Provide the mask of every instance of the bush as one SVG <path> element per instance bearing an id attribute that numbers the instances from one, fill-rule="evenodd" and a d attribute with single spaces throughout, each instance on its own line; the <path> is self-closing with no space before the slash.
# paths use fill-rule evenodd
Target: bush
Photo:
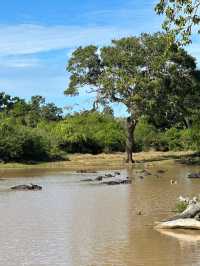
<path id="1" fill-rule="evenodd" d="M 193 149 L 199 152 L 200 152 L 200 125 L 198 124 L 196 124 L 192 129 L 190 133 L 191 140 L 192 146 Z"/>
<path id="2" fill-rule="evenodd" d="M 181 213 L 186 210 L 187 206 L 188 208 L 188 203 L 184 202 L 179 202 L 181 201 L 177 202 L 175 208 L 175 212 L 180 213 Z"/>
<path id="3" fill-rule="evenodd" d="M 125 132 L 123 127 L 120 122 L 116 120 L 110 115 L 100 113 L 96 112 L 85 112 L 66 117 L 64 120 L 56 124 L 56 126 L 52 129 L 52 133 L 57 140 L 58 145 L 64 150 L 70 153 L 78 152 L 79 153 L 89 153 L 96 154 L 102 152 L 120 151 L 124 151 L 125 143 Z"/>
<path id="4" fill-rule="evenodd" d="M 20 138 L 22 149 L 22 151 L 21 158 L 26 160 L 43 161 L 49 159 L 50 144 L 48 140 L 43 136 L 39 134 L 36 130 L 32 129 L 20 128 L 19 132 L 21 136 Z"/>
<path id="5" fill-rule="evenodd" d="M 60 157 L 59 153 L 55 151 L 55 147 L 51 143 L 47 135 L 42 134 L 37 129 L 27 128 L 23 126 L 14 126 L 8 123 L 3 123 L 0 128 L 0 159 L 4 161 L 41 161 L 50 160 L 56 157 L 56 158 Z"/>
<path id="6" fill-rule="evenodd" d="M 138 151 L 144 151 L 148 150 L 157 146 L 157 142 L 159 138 L 157 130 L 144 119 L 141 119 L 137 125 L 135 131 L 135 136 L 134 134 L 135 140 L 135 144 L 137 152 Z"/>
<path id="7" fill-rule="evenodd" d="M 174 127 L 171 128 L 164 131 L 159 132 L 156 128 L 149 124 L 148 123 L 145 119 L 142 119 L 138 124 L 135 131 L 135 136 L 136 146 L 138 150 L 148 150 L 153 148 L 154 149 L 159 151 L 163 151 L 174 150 L 174 151 L 187 150 L 191 149 L 192 150 L 197 150 L 200 145 L 200 131 L 198 128 L 194 129 L 178 129 Z"/>
<path id="8" fill-rule="evenodd" d="M 194 144 L 192 140 L 192 136 L 191 135 L 192 129 L 183 129 L 181 130 L 176 128 L 172 128 L 162 133 L 161 134 L 160 139 L 164 141 L 162 142 L 165 142 L 167 149 L 170 150 L 178 151 L 185 150 L 194 149 Z"/>

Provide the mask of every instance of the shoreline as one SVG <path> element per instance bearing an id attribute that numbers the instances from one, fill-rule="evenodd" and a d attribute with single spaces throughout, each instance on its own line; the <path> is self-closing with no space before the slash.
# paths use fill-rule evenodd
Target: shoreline
<path id="1" fill-rule="evenodd" d="M 125 163 L 126 153 L 97 154 L 99 155 L 83 154 L 72 154 L 68 155 L 68 160 L 64 161 L 50 162 L 42 162 L 33 164 L 25 163 L 4 163 L 0 164 L 0 171 L 7 170 L 15 170 L 20 169 L 18 170 L 29 169 L 45 169 L 74 171 L 81 170 L 92 170 L 115 169 L 120 169 L 130 167 L 137 165 L 141 163 L 147 163 L 167 161 L 172 160 L 170 161 L 175 161 L 179 159 L 185 158 L 194 154 L 194 151 L 189 151 L 173 152 L 175 151 L 163 152 L 150 151 L 146 152 L 140 152 L 134 154 L 135 164 L 129 164 Z"/>

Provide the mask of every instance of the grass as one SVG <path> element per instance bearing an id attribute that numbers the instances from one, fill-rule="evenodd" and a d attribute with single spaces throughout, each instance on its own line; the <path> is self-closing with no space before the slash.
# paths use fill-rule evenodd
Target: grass
<path id="1" fill-rule="evenodd" d="M 188 203 L 184 202 L 177 202 L 175 208 L 175 212 L 180 213 L 182 213 L 184 211 L 186 211 L 184 210 L 188 207 Z"/>
<path id="2" fill-rule="evenodd" d="M 59 169 L 63 169 L 71 171 L 75 170 L 79 170 L 86 169 L 84 170 L 103 169 L 118 169 L 123 168 L 127 165 L 125 162 L 125 153 L 114 153 L 112 154 L 101 154 L 97 155 L 85 154 L 76 154 L 68 155 L 68 160 L 64 161 L 52 162 L 43 162 L 31 164 L 27 163 L 8 163 L 4 164 L 4 163 L 0 164 L 0 169 Z M 148 152 L 142 152 L 134 154 L 134 158 L 137 163 L 141 163 L 157 161 L 170 160 L 174 160 L 190 156 L 194 153 L 190 151 L 184 152 L 160 152 L 150 151 Z"/>

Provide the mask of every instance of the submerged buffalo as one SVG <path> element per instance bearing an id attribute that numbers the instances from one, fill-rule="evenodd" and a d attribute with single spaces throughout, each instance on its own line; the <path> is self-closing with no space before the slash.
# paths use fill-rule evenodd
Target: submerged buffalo
<path id="1" fill-rule="evenodd" d="M 119 180 L 116 180 L 106 181 L 101 184 L 112 185 L 117 185 L 126 184 L 130 184 L 133 182 L 131 180 L 127 179 L 123 179 Z"/>
<path id="2" fill-rule="evenodd" d="M 12 190 L 19 190 L 26 191 L 31 190 L 33 191 L 42 190 L 42 187 L 38 185 L 34 184 L 30 184 L 26 185 L 19 185 L 11 187 Z"/>

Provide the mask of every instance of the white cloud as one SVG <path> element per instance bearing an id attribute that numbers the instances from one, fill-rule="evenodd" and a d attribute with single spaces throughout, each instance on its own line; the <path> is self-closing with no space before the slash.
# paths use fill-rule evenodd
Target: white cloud
<path id="1" fill-rule="evenodd" d="M 29 68 L 41 66 L 41 61 L 37 58 L 33 58 L 29 56 L 24 58 L 23 56 L 1 56 L 0 59 L 0 67 L 9 68 Z"/>
<path id="2" fill-rule="evenodd" d="M 95 26 L 87 27 L 80 27 L 58 26 L 45 26 L 29 24 L 21 24 L 17 25 L 10 26 L 6 25 L 0 25 L 0 34 L 1 38 L 0 45 L 0 56 L 18 55 L 27 54 L 32 54 L 54 50 L 77 47 L 77 46 L 91 44 L 89 43 L 101 44 L 105 43 L 109 41 L 113 38 L 118 38 L 122 36 L 129 35 L 132 33 L 132 29 L 122 29 L 115 27 L 99 27 Z"/>

